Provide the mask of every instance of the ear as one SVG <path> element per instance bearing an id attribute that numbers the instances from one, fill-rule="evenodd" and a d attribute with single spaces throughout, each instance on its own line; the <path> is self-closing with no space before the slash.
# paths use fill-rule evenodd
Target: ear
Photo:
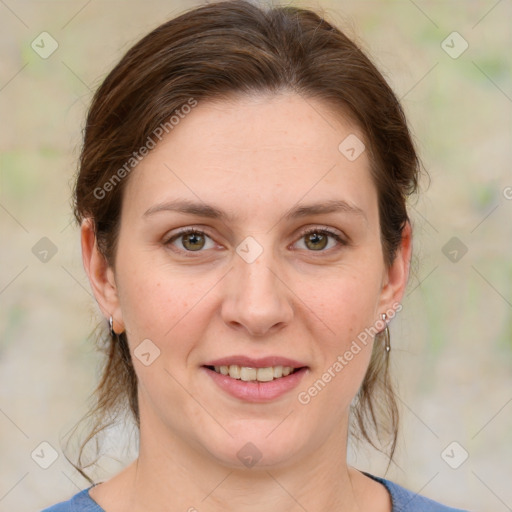
<path id="1" fill-rule="evenodd" d="M 409 274 L 412 251 L 412 230 L 409 220 L 403 228 L 401 242 L 398 248 L 393 262 L 390 267 L 386 268 L 383 280 L 379 305 L 379 319 L 381 314 L 394 309 L 401 301 L 403 297 L 408 280 Z"/>
<path id="2" fill-rule="evenodd" d="M 97 302 L 104 316 L 108 319 L 112 316 L 114 331 L 119 334 L 124 331 L 124 327 L 115 278 L 114 271 L 98 248 L 96 236 L 92 219 L 87 218 L 82 222 L 81 229 L 81 238 L 82 256 L 84 268 L 88 276 L 91 287 Z"/>

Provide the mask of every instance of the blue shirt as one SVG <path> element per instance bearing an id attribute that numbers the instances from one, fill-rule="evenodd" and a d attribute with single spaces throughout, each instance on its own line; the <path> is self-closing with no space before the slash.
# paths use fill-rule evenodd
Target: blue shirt
<path id="1" fill-rule="evenodd" d="M 383 484 L 391 495 L 393 512 L 469 512 L 467 511 L 448 507 L 412 492 L 388 480 L 363 472 L 367 476 Z M 60 503 L 44 510 L 41 512 L 106 512 L 89 496 L 88 492 L 91 487 L 78 493 L 68 501 Z"/>

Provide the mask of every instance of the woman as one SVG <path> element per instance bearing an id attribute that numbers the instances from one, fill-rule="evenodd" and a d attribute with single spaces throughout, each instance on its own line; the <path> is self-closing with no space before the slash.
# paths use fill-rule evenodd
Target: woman
<path id="1" fill-rule="evenodd" d="M 206 511 L 455 511 L 386 480 L 346 465 L 349 432 L 373 443 L 373 434 L 389 432 L 391 461 L 397 437 L 398 414 L 388 372 L 391 345 L 387 324 L 400 309 L 411 260 L 412 235 L 406 207 L 406 197 L 417 190 L 419 163 L 401 107 L 383 77 L 351 40 L 311 11 L 294 8 L 263 9 L 242 1 L 206 4 L 160 26 L 131 48 L 97 91 L 88 116 L 76 187 L 76 218 L 80 224 L 84 266 L 99 306 L 110 327 L 109 356 L 98 391 L 95 432 L 124 405 L 128 406 L 140 431 L 138 458 L 112 479 L 92 486 L 46 512 L 82 511 L 130 512 L 171 510 Z"/>

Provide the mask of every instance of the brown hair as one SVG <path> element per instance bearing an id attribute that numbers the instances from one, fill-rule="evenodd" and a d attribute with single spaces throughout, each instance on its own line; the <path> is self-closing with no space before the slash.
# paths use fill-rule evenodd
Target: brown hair
<path id="1" fill-rule="evenodd" d="M 406 198 L 417 190 L 420 165 L 400 103 L 381 74 L 358 46 L 338 29 L 314 12 L 296 7 L 263 8 L 242 0 L 209 3 L 191 10 L 159 26 L 131 48 L 105 79 L 95 94 L 87 118 L 75 192 L 75 217 L 80 224 L 85 217 L 93 221 L 99 248 L 110 265 L 114 264 L 124 186 L 129 178 L 126 166 L 137 150 L 145 145 L 155 131 L 192 99 L 198 101 L 228 98 L 235 94 L 294 92 L 306 98 L 315 98 L 350 116 L 363 131 L 371 165 L 371 171 L 377 190 L 382 245 L 386 265 L 392 264 L 402 237 L 402 231 L 408 220 Z M 389 359 L 381 343 L 375 343 L 369 367 L 352 407 L 356 425 L 351 428 L 351 434 L 357 438 L 363 438 L 382 452 L 381 430 L 390 438 L 389 463 L 393 459 L 398 433 L 398 410 L 389 375 Z M 82 456 L 85 445 L 115 420 L 119 412 L 129 408 L 138 427 L 137 380 L 131 360 L 125 333 L 118 336 L 108 336 L 103 347 L 107 355 L 101 379 L 95 393 L 96 402 L 87 417 L 95 423 L 81 446 L 76 467 L 92 484 L 91 480 L 83 471 Z M 374 444 L 374 433 L 380 443 Z"/>

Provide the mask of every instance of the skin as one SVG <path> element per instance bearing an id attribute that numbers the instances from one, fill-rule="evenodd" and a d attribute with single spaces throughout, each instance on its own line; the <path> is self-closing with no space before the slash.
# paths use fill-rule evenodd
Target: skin
<path id="1" fill-rule="evenodd" d="M 107 512 L 183 510 L 304 511 L 391 511 L 391 500 L 386 488 L 345 463 L 349 406 L 363 381 L 374 343 L 368 343 L 306 406 L 297 401 L 298 392 L 306 390 L 348 349 L 355 338 L 401 300 L 408 277 L 411 252 L 411 229 L 407 223 L 394 263 L 386 268 L 382 251 L 376 190 L 370 175 L 367 151 L 351 162 L 337 148 L 350 133 L 364 140 L 363 132 L 320 101 L 285 93 L 200 103 L 131 173 L 124 194 L 119 242 L 113 269 L 98 251 L 90 221 L 82 223 L 83 262 L 101 310 L 107 318 L 113 314 L 115 332 L 126 331 L 132 353 L 143 340 L 150 339 L 161 353 L 148 367 L 133 357 L 139 383 L 141 425 L 139 458 L 112 479 L 93 488 L 89 493 Z M 218 387 L 200 366 L 214 359 L 235 354 L 255 356 L 280 355 L 301 361 L 309 368 L 298 387 L 271 402 L 256 404 L 233 398 Z M 185 199 L 214 205 L 237 218 L 224 221 L 169 211 L 143 215 L 148 209 L 170 199 Z M 288 220 L 283 216 L 295 206 L 332 200 L 344 200 L 364 213 L 335 212 Z M 327 246 L 316 241 L 308 245 L 302 231 L 311 228 L 331 228 L 346 241 L 344 245 L 329 237 Z M 235 250 L 248 235 L 254 238 L 264 251 L 253 263 L 247 263 Z M 252 442 L 263 456 L 254 467 L 246 469 L 236 454 L 247 442 Z M 167 242 L 181 227 L 193 227 L 207 234 L 187 244 L 183 237 Z"/>

